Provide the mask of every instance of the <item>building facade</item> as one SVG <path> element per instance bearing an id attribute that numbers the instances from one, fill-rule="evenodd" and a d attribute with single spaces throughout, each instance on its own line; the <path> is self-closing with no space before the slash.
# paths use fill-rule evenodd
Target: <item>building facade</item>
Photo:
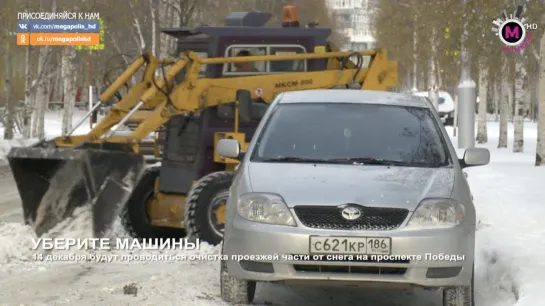
<path id="1" fill-rule="evenodd" d="M 349 38 L 349 43 L 341 47 L 343 50 L 353 50 L 355 51 L 375 48 L 375 41 L 373 33 L 372 17 L 375 0 L 327 0 L 329 6 L 333 12 L 333 15 L 340 21 L 340 25 L 344 30 L 345 35 Z"/>

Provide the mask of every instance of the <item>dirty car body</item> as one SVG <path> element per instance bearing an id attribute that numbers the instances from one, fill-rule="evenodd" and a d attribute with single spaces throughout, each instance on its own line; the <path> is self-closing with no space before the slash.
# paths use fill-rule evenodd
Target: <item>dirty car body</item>
<path id="1" fill-rule="evenodd" d="M 227 206 L 227 219 L 223 252 L 230 259 L 223 263 L 228 276 L 240 280 L 311 284 L 327 281 L 394 286 L 453 287 L 472 286 L 476 220 L 472 196 L 462 168 L 488 164 L 489 152 L 485 149 L 468 149 L 463 159 L 458 158 L 437 113 L 427 99 L 410 95 L 383 92 L 340 90 L 315 90 L 315 91 L 283 93 L 274 101 L 261 123 L 247 152 L 239 154 L 232 140 L 224 140 L 218 146 L 218 155 L 238 155 L 242 162 L 232 185 Z M 238 256 L 246 256 L 243 261 L 230 260 Z"/>

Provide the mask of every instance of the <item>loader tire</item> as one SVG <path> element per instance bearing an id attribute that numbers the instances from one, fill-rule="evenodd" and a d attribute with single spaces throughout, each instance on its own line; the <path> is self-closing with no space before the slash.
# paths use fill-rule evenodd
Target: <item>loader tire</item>
<path id="1" fill-rule="evenodd" d="M 197 183 L 193 185 L 188 195 L 185 207 L 185 227 L 188 233 L 191 238 L 197 238 L 212 245 L 218 245 L 223 239 L 223 230 L 213 225 L 220 225 L 216 223 L 214 209 L 224 201 L 226 201 L 230 186 L 234 176 L 233 172 L 222 171 L 209 174 L 201 178 Z"/>
<path id="2" fill-rule="evenodd" d="M 147 203 L 154 194 L 154 187 L 155 181 L 159 174 L 159 167 L 151 167 L 146 169 L 140 180 L 134 189 L 121 214 L 121 222 L 125 230 L 131 237 L 140 239 L 161 238 L 176 238 L 185 236 L 185 232 L 184 229 L 156 227 L 152 226 L 146 208 Z"/>

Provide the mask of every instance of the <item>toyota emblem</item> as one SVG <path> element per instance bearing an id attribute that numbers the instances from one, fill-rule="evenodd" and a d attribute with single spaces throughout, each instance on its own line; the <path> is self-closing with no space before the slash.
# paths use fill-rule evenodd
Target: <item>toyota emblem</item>
<path id="1" fill-rule="evenodd" d="M 361 210 L 355 207 L 345 207 L 341 212 L 343 218 L 347 220 L 355 220 L 359 219 L 362 215 L 362 214 Z"/>

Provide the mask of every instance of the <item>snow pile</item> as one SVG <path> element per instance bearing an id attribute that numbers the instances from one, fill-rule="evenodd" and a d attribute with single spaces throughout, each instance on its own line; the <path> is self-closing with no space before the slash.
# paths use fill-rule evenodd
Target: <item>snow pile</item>
<path id="1" fill-rule="evenodd" d="M 15 261 L 30 261 L 32 253 L 30 251 L 33 245 L 33 239 L 37 239 L 31 227 L 16 223 L 5 223 L 0 221 L 0 265 L 6 265 Z"/>
<path id="2" fill-rule="evenodd" d="M 480 222 L 477 233 L 476 276 L 478 304 L 498 306 L 504 305 L 531 306 L 543 304 L 542 292 L 545 285 L 545 263 L 543 259 L 545 252 L 545 246 L 542 242 L 545 238 L 545 228 L 542 224 L 541 216 L 545 215 L 545 189 L 543 184 L 545 180 L 545 168 L 534 166 L 537 135 L 537 125 L 533 123 L 525 123 L 525 134 L 524 153 L 512 153 L 513 126 L 509 125 L 509 148 L 497 149 L 499 130 L 499 123 L 489 122 L 488 127 L 489 140 L 487 144 L 476 146 L 488 148 L 491 152 L 491 163 L 486 166 L 466 169 Z M 457 139 L 452 137 L 453 144 L 457 145 Z M 463 155 L 463 150 L 459 150 L 459 155 Z"/>

